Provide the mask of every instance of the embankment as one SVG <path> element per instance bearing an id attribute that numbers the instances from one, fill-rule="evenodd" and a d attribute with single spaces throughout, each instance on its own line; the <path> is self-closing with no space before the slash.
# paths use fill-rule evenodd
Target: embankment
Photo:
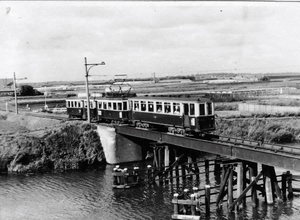
<path id="1" fill-rule="evenodd" d="M 58 120 L 41 118 L 31 116 L 19 115 L 8 113 L 0 113 L 0 168 L 2 172 L 16 172 L 20 173 L 33 172 L 43 172 L 55 170 L 60 171 L 84 168 L 87 166 L 105 162 L 105 158 L 96 125 L 80 122 L 63 122 Z"/>
<path id="2" fill-rule="evenodd" d="M 216 121 L 216 125 L 217 129 L 216 134 L 223 136 L 240 137 L 249 140 L 255 140 L 263 142 L 269 142 L 273 143 L 282 144 L 291 143 L 300 141 L 300 118 L 296 117 L 291 117 L 283 118 L 279 117 L 267 118 L 257 118 L 253 117 L 251 118 L 237 118 L 231 119 L 219 118 Z"/>

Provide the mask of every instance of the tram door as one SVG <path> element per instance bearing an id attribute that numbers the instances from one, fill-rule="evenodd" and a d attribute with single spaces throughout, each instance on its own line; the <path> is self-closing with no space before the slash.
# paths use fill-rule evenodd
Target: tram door
<path id="1" fill-rule="evenodd" d="M 183 105 L 184 108 L 183 109 L 184 113 L 183 111 L 183 123 L 184 127 L 190 127 L 189 112 L 189 104 L 185 103 Z"/>

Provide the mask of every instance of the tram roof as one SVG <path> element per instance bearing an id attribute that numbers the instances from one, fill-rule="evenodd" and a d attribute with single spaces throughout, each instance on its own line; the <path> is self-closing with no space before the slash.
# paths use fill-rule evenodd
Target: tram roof
<path id="1" fill-rule="evenodd" d="M 207 98 L 201 97 L 184 97 L 186 96 L 177 97 L 171 96 L 173 97 L 165 96 L 139 96 L 135 97 L 98 97 L 92 98 L 91 96 L 90 101 L 96 100 L 95 101 L 99 100 L 116 101 L 129 100 L 127 99 L 134 100 L 145 100 L 150 101 L 148 100 L 159 101 L 157 100 L 166 101 L 177 101 L 196 102 L 212 102 L 212 100 Z M 84 101 L 87 99 L 85 98 L 73 97 L 75 98 L 69 98 L 65 100 L 68 101 L 80 101 L 80 100 Z"/>
<path id="2" fill-rule="evenodd" d="M 196 102 L 212 102 L 212 100 L 207 98 L 199 97 L 190 97 L 182 96 L 178 97 L 170 96 L 172 97 L 166 96 L 140 96 L 136 97 L 129 98 L 132 100 L 151 100 L 158 101 L 156 100 L 169 101 L 179 101 Z"/>

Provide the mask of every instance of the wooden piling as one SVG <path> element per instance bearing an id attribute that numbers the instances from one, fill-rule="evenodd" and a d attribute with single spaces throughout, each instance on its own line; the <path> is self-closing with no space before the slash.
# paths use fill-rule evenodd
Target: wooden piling
<path id="1" fill-rule="evenodd" d="M 208 216 L 210 215 L 210 185 L 205 185 L 205 211 L 206 209 L 205 215 Z"/>
<path id="2" fill-rule="evenodd" d="M 257 186 L 256 182 L 254 182 L 252 187 L 251 190 L 251 195 L 252 205 L 253 207 L 257 207 L 258 206 L 258 202 L 256 186 Z M 253 163 L 249 164 L 249 179 L 253 182 L 255 178 L 257 175 L 257 165 L 256 163 Z"/>
<path id="3" fill-rule="evenodd" d="M 195 171 L 196 180 L 199 181 L 200 180 L 200 176 L 199 171 L 200 173 L 198 165 L 199 164 L 195 161 L 197 160 L 193 160 L 194 167 Z"/>
<path id="4" fill-rule="evenodd" d="M 272 184 L 271 179 L 271 175 L 270 171 L 269 166 L 265 165 L 262 165 L 263 172 L 264 176 L 264 180 L 265 196 L 265 200 L 268 205 L 270 205 L 274 204 L 274 196 Z"/>
<path id="5" fill-rule="evenodd" d="M 229 207 L 231 203 L 232 205 L 233 199 L 233 165 L 230 165 L 229 170 L 228 185 L 228 198 L 227 203 Z"/>
<path id="6" fill-rule="evenodd" d="M 191 172 L 193 163 L 192 158 L 191 156 L 188 156 L 188 169 L 189 171 L 188 175 L 188 179 L 192 180 L 193 178 L 193 173 Z"/>
<path id="7" fill-rule="evenodd" d="M 179 168 L 178 163 L 176 163 L 175 168 L 176 183 L 179 184 Z M 177 156 L 177 152 L 174 148 L 175 161 L 178 161 L 179 157 Z"/>
<path id="8" fill-rule="evenodd" d="M 221 180 L 220 176 L 221 174 L 221 168 L 220 163 L 218 159 L 215 159 L 214 166 L 214 172 L 215 180 L 217 184 L 220 184 Z"/>
<path id="9" fill-rule="evenodd" d="M 151 165 L 148 165 L 147 168 L 147 176 L 148 182 L 153 179 L 153 170 Z"/>
<path id="10" fill-rule="evenodd" d="M 241 197 L 240 196 L 242 193 L 244 189 L 245 183 L 244 166 L 245 165 L 241 162 L 240 162 L 238 163 L 237 164 L 236 170 L 237 176 L 237 197 Z M 238 210 L 243 207 L 240 206 L 245 203 L 245 198 L 243 198 L 245 197 L 241 198 L 240 203 L 239 202 L 236 206 L 237 210 Z"/>
<path id="11" fill-rule="evenodd" d="M 188 194 L 189 190 L 188 189 L 184 189 L 183 198 L 185 200 L 189 199 L 188 198 Z M 183 205 L 183 214 L 187 214 L 188 210 L 188 206 L 187 205 Z"/>
<path id="12" fill-rule="evenodd" d="M 276 192 L 276 195 L 277 201 L 281 201 L 283 200 L 282 196 L 282 192 L 278 184 L 277 178 L 275 170 L 273 166 L 272 166 L 270 167 L 269 167 L 271 179 L 272 184 L 272 188 L 273 192 Z M 274 196 L 273 197 L 274 199 Z"/>
<path id="13" fill-rule="evenodd" d="M 205 176 L 206 184 L 209 184 L 210 180 L 209 182 L 209 160 L 207 159 L 205 159 Z"/>
<path id="14" fill-rule="evenodd" d="M 292 199 L 293 198 L 293 194 L 292 181 L 292 175 L 289 170 L 288 172 L 287 170 L 287 178 L 288 192 L 288 199 Z"/>
<path id="15" fill-rule="evenodd" d="M 185 167 L 183 164 L 181 167 L 181 171 L 182 181 L 185 182 L 186 180 L 186 172 Z"/>
<path id="16" fill-rule="evenodd" d="M 166 145 L 164 148 L 164 163 L 165 171 L 164 178 L 166 178 L 165 181 L 166 184 L 168 182 L 167 178 L 172 175 L 169 174 L 172 172 L 172 169 L 168 170 L 170 165 L 170 154 L 169 147 Z"/>
<path id="17" fill-rule="evenodd" d="M 216 203 L 217 207 L 220 208 L 222 206 L 223 202 L 223 198 L 226 192 L 225 193 L 225 188 L 230 175 L 230 168 L 229 170 L 228 166 L 223 166 L 222 182 L 221 183 L 219 194 L 217 198 Z"/>
<path id="18" fill-rule="evenodd" d="M 166 170 L 170 165 L 170 151 L 168 146 L 165 146 L 165 151 L 164 156 L 165 154 L 164 160 L 164 164 Z"/>
<path id="19" fill-rule="evenodd" d="M 196 205 L 192 204 L 191 207 L 191 215 L 196 215 Z M 196 195 L 195 194 L 191 194 L 191 200 L 194 201 L 196 200 Z"/>
<path id="20" fill-rule="evenodd" d="M 281 187 L 282 193 L 283 201 L 286 201 L 287 197 L 286 198 L 287 184 L 287 174 L 284 172 L 282 175 L 282 181 L 281 179 L 282 189 Z"/>
<path id="21" fill-rule="evenodd" d="M 240 195 L 229 207 L 229 210 L 232 210 L 235 205 L 240 203 L 242 199 L 245 199 L 243 198 L 247 195 L 246 194 L 254 184 L 256 184 L 259 179 L 263 174 L 261 171 L 260 174 L 255 177 L 254 178 L 253 180 L 248 186 Z"/>
<path id="22" fill-rule="evenodd" d="M 174 214 L 177 215 L 178 215 L 179 211 L 179 205 L 176 201 L 176 203 L 173 203 L 174 209 Z M 176 200 L 177 202 L 179 194 L 177 193 L 176 192 L 173 196 L 173 200 Z"/>

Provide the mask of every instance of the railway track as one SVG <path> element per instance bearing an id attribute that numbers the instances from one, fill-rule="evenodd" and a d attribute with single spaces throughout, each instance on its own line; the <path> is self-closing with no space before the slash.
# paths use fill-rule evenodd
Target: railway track
<path id="1" fill-rule="evenodd" d="M 239 146 L 254 149 L 268 151 L 275 153 L 288 155 L 299 156 L 300 156 L 300 146 L 297 147 L 293 146 L 282 145 L 269 143 L 263 143 L 259 141 L 254 141 L 233 137 L 226 137 L 220 136 L 217 138 L 213 138 L 211 139 L 215 142 L 222 143 L 233 145 L 237 147 Z"/>

